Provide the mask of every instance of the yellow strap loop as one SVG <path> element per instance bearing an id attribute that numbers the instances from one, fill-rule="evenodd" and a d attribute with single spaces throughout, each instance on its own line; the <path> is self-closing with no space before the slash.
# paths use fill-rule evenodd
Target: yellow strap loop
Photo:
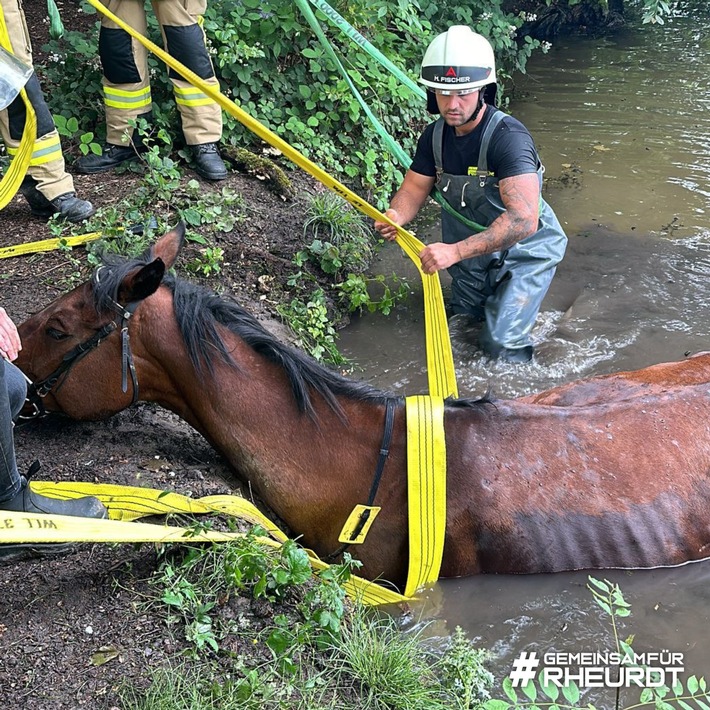
<path id="1" fill-rule="evenodd" d="M 420 395 L 406 398 L 408 475 L 409 555 L 409 565 L 405 596 L 412 597 L 420 587 L 438 580 L 443 555 L 446 521 L 446 447 L 444 431 L 444 399 Z"/>
<path id="2" fill-rule="evenodd" d="M 30 484 L 33 491 L 51 497 L 66 500 L 90 495 L 99 498 L 109 510 L 110 520 L 99 520 L 57 515 L 45 515 L 0 511 L 0 544 L 29 544 L 75 542 L 129 543 L 139 542 L 176 543 L 207 542 L 229 542 L 244 536 L 240 533 L 229 533 L 206 530 L 197 533 L 186 527 L 131 522 L 145 516 L 170 513 L 185 514 L 219 513 L 234 516 L 263 527 L 273 539 L 260 538 L 266 544 L 277 547 L 288 538 L 250 502 L 237 496 L 222 495 L 193 499 L 174 493 L 152 489 L 106 484 L 97 484 L 78 482 L 46 482 L 34 481 Z M 355 576 L 344 586 L 349 595 L 371 605 L 399 603 L 406 600 L 403 596 L 373 582 Z M 311 551 L 307 550 L 313 569 L 320 570 L 329 567 Z"/>

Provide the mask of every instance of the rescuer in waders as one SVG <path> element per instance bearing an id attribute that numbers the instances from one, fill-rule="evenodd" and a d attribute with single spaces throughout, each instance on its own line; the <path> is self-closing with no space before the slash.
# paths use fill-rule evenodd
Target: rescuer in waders
<path id="1" fill-rule="evenodd" d="M 128 123 L 143 118 L 150 123 L 152 106 L 147 49 L 124 30 L 102 14 L 99 38 L 99 51 L 103 72 L 103 93 L 106 121 L 106 142 L 101 155 L 89 155 L 79 158 L 74 165 L 77 172 L 87 174 L 100 173 L 137 158 L 139 153 L 145 150 L 141 138 Z M 220 155 L 218 145 L 222 135 L 222 113 L 218 104 L 171 69 L 169 73 L 186 143 L 190 146 L 196 172 L 206 180 L 217 181 L 227 178 L 227 169 Z M 151 3 L 161 30 L 166 51 L 207 83 L 220 88 L 205 43 L 205 36 L 199 20 L 206 10 L 206 0 L 161 0 Z M 114 15 L 145 36 L 147 32 L 146 11 L 142 0 L 109 0 L 104 3 Z"/>
<path id="2" fill-rule="evenodd" d="M 430 244 L 420 253 L 423 272 L 430 274 L 446 268 L 452 277 L 450 308 L 454 313 L 465 314 L 482 323 L 479 345 L 487 355 L 513 362 L 529 362 L 533 356 L 531 332 L 543 299 L 566 248 L 567 238 L 551 207 L 541 198 L 543 168 L 529 132 L 518 120 L 495 108 L 496 74 L 494 55 L 489 41 L 466 26 L 454 26 L 434 39 L 424 54 L 419 81 L 427 87 L 428 112 L 442 116 L 422 132 L 412 164 L 385 214 L 395 223 L 402 226 L 414 218 L 435 186 L 454 211 L 470 220 L 468 225 L 442 208 L 442 242 Z M 386 239 L 395 239 L 397 229 L 385 222 L 375 222 L 375 227 Z"/>

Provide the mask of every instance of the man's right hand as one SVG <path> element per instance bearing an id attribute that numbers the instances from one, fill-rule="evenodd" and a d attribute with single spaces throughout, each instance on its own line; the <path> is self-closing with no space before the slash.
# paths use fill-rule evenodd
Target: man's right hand
<path id="1" fill-rule="evenodd" d="M 396 240 L 397 232 L 396 228 L 387 222 L 375 221 L 374 227 L 382 236 L 384 238 L 390 241 Z M 395 210 L 390 208 L 384 212 L 384 215 L 397 224 L 400 225 L 399 213 Z"/>
<path id="2" fill-rule="evenodd" d="M 18 357 L 21 346 L 20 338 L 16 327 L 13 321 L 7 314 L 4 308 L 0 307 L 0 356 L 5 358 L 10 361 L 14 361 Z"/>

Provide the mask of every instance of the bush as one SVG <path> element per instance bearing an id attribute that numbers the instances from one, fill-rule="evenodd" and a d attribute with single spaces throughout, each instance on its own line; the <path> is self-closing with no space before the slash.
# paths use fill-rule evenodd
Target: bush
<path id="1" fill-rule="evenodd" d="M 224 94 L 307 157 L 381 207 L 402 180 L 404 169 L 391 157 L 347 85 L 330 61 L 296 4 L 288 0 L 211 0 L 203 21 L 209 47 Z M 504 80 L 510 70 L 523 70 L 528 56 L 540 44 L 528 39 L 518 48 L 513 33 L 523 20 L 503 12 L 500 0 L 441 3 L 397 0 L 355 0 L 347 3 L 334 1 L 335 9 L 395 64 L 415 78 L 424 49 L 436 34 L 452 24 L 469 24 L 491 38 L 500 66 L 499 79 Z M 97 30 L 85 35 L 73 31 L 45 46 L 51 58 L 42 74 L 52 112 L 78 120 L 77 138 L 88 133 L 105 136 L 97 45 Z M 360 46 L 346 38 L 318 12 L 317 16 L 333 46 L 368 105 L 405 152 L 412 155 L 420 129 L 430 120 L 422 100 L 370 57 Z M 150 55 L 154 120 L 158 128 L 168 128 L 178 138 L 176 109 L 165 67 Z M 230 114 L 225 114 L 224 143 L 247 146 L 259 141 Z M 154 18 L 149 11 L 149 37 L 161 43 Z"/>

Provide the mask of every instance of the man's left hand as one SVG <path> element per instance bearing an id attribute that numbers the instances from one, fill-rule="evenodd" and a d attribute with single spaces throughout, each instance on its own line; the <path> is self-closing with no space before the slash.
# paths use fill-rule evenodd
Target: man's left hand
<path id="1" fill-rule="evenodd" d="M 422 270 L 427 274 L 433 274 L 440 270 L 447 268 L 461 260 L 457 244 L 448 244 L 439 242 L 427 246 L 421 251 L 419 255 L 422 265 Z"/>

